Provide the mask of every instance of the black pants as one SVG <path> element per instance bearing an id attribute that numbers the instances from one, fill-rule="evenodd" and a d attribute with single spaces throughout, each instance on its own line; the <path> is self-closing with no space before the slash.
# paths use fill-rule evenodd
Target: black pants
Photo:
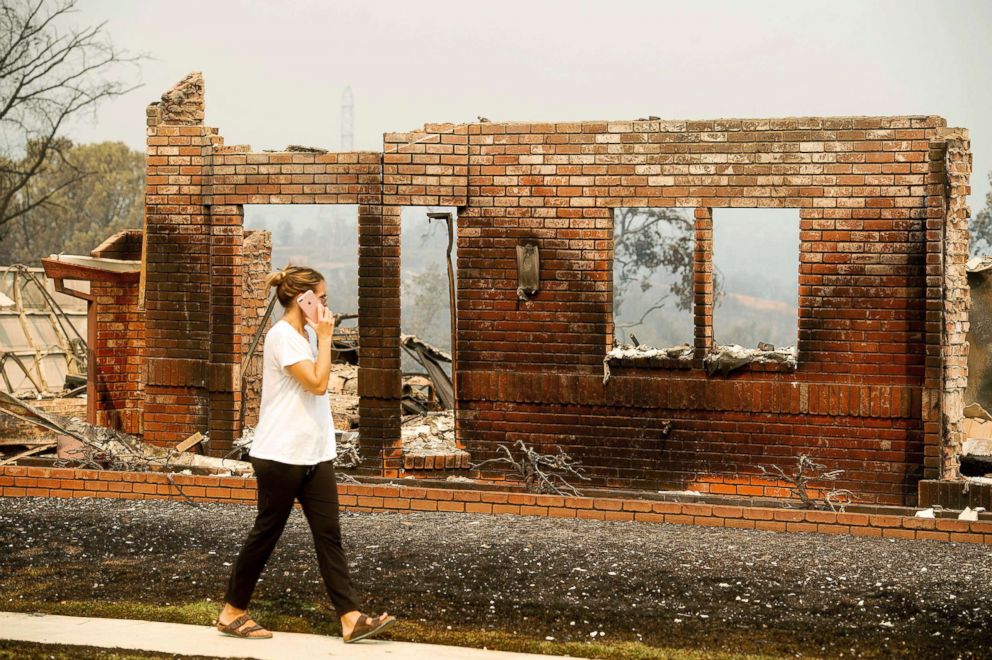
<path id="1" fill-rule="evenodd" d="M 358 609 L 342 544 L 339 522 L 337 485 L 332 461 L 310 466 L 289 464 L 252 457 L 251 461 L 257 479 L 258 511 L 254 526 L 245 542 L 233 567 L 225 599 L 227 603 L 241 609 L 246 609 L 259 577 L 283 531 L 296 499 L 300 502 L 314 538 L 320 572 L 332 603 L 338 615 Z"/>

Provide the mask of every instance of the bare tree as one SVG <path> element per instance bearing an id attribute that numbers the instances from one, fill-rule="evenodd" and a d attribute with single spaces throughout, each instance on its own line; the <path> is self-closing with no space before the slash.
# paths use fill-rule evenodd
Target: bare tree
<path id="1" fill-rule="evenodd" d="M 542 454 L 518 439 L 513 445 L 520 452 L 520 460 L 515 459 L 510 449 L 504 444 L 497 445 L 497 451 L 501 456 L 483 461 L 471 466 L 476 470 L 489 463 L 505 463 L 513 468 L 513 473 L 524 482 L 525 489 L 530 493 L 580 496 L 580 492 L 568 481 L 573 478 L 589 481 L 580 465 L 558 446 L 558 454 Z"/>
<path id="2" fill-rule="evenodd" d="M 60 191 L 87 176 L 83 170 L 64 167 L 66 175 L 42 188 L 27 185 L 53 162 L 69 165 L 68 148 L 71 144 L 61 136 L 71 121 L 95 109 L 101 101 L 120 96 L 135 88 L 119 80 L 120 66 L 137 64 L 139 58 L 129 56 L 114 47 L 103 31 L 105 23 L 80 28 L 66 25 L 74 11 L 77 0 L 62 0 L 52 3 L 41 0 L 0 0 L 0 227 L 34 209 L 45 206 Z"/>
<path id="3" fill-rule="evenodd" d="M 664 208 L 622 208 L 616 210 L 614 220 L 614 314 L 618 312 L 623 303 L 625 293 L 636 282 L 644 292 L 653 287 L 651 278 L 659 268 L 665 267 L 673 276 L 672 282 L 645 314 L 662 306 L 667 299 L 674 295 L 676 307 L 688 310 L 692 302 L 693 266 L 693 222 L 681 210 Z"/>
<path id="4" fill-rule="evenodd" d="M 823 502 L 818 502 L 810 492 L 811 484 L 815 482 L 823 483 L 836 481 L 843 474 L 845 470 L 837 470 L 827 471 L 825 465 L 817 463 L 807 455 L 801 454 L 797 459 L 797 463 L 794 473 L 790 475 L 777 465 L 773 464 L 766 468 L 762 465 L 757 466 L 763 475 L 777 479 L 788 484 L 786 488 L 800 500 L 803 508 L 810 509 L 821 509 L 829 507 L 833 511 L 844 511 L 844 507 L 853 501 L 853 493 L 846 489 L 833 489 L 823 493 Z"/>
<path id="5" fill-rule="evenodd" d="M 644 293 L 656 287 L 654 279 L 660 268 L 670 273 L 667 283 L 657 291 L 657 295 L 641 306 L 639 319 L 617 325 L 628 331 L 645 324 L 650 315 L 670 304 L 680 311 L 692 310 L 694 291 L 694 221 L 688 209 L 668 208 L 617 208 L 614 215 L 614 316 L 618 319 L 620 310 L 631 287 L 635 285 Z M 714 289 L 718 304 L 722 294 L 722 275 L 714 270 Z"/>

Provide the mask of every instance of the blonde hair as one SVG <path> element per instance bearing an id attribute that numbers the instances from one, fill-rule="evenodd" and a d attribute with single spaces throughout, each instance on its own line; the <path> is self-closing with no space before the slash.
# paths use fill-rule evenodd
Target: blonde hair
<path id="1" fill-rule="evenodd" d="M 299 295 L 309 290 L 315 289 L 325 278 L 317 271 L 308 267 L 288 266 L 280 271 L 273 272 L 265 278 L 265 288 L 275 287 L 277 298 L 284 308 L 289 307 L 292 301 Z"/>

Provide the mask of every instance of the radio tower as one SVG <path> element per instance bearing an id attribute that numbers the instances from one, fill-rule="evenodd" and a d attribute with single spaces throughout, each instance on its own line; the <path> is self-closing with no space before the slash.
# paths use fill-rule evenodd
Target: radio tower
<path id="1" fill-rule="evenodd" d="M 346 86 L 342 94 L 341 101 L 341 152 L 347 152 L 353 151 L 353 107 L 353 96 L 350 86 Z"/>

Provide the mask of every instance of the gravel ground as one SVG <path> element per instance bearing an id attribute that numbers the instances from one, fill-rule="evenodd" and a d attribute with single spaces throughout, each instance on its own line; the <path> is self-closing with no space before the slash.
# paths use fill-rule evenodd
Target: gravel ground
<path id="1" fill-rule="evenodd" d="M 988 548 L 980 546 L 648 524 L 437 513 L 343 515 L 342 525 L 356 583 L 367 596 L 368 609 L 387 609 L 401 617 L 464 630 L 496 630 L 541 640 L 618 642 L 640 641 L 653 646 L 812 656 L 992 657 L 992 562 Z M 125 500 L 0 498 L 0 605 L 20 599 L 55 602 L 65 600 L 128 601 L 172 605 L 221 598 L 228 571 L 255 513 L 250 507 Z M 295 511 L 255 596 L 291 613 L 325 600 L 305 519 Z"/>

